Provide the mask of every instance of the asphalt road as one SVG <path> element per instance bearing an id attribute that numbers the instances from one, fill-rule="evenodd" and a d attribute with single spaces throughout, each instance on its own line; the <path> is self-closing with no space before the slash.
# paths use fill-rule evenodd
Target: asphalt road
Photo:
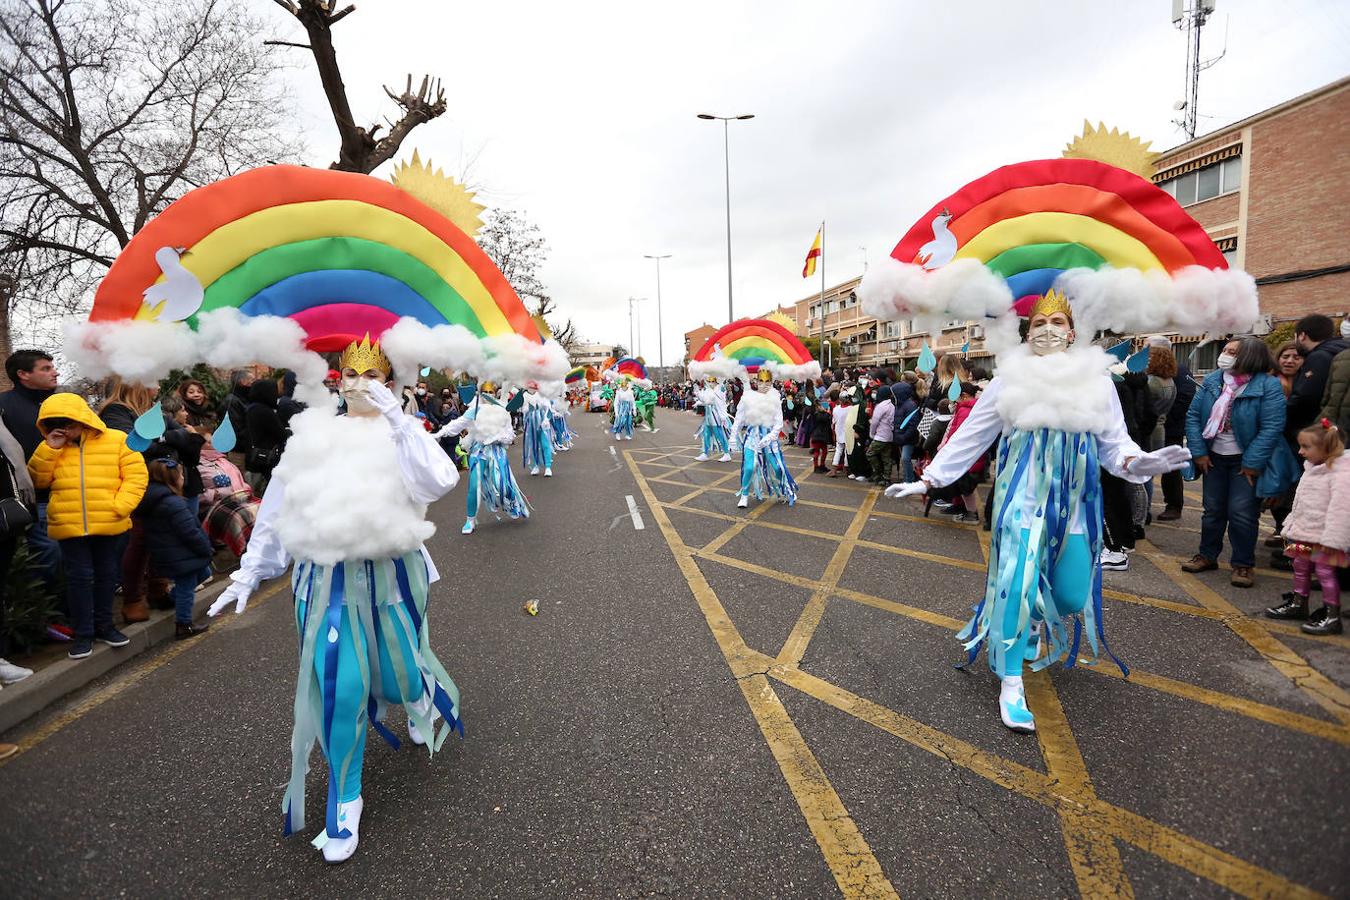
<path id="1" fill-rule="evenodd" d="M 827 896 L 1290 896 L 1350 893 L 1346 747 L 1350 745 L 1350 640 L 1309 640 L 1265 627 L 1254 617 L 1288 582 L 1261 573 L 1256 591 L 1232 590 L 1218 572 L 1187 580 L 1174 571 L 1176 558 L 1193 553 L 1195 512 L 1176 529 L 1153 528 L 1131 571 L 1108 576 L 1109 636 L 1137 671 L 1130 682 L 1082 668 L 1028 680 L 1041 733 L 1015 736 L 998 723 L 991 675 L 956 671 L 952 630 L 982 586 L 980 533 L 944 520 L 914 521 L 917 512 L 840 480 L 803 479 L 802 504 L 734 509 L 732 463 L 691 465 L 693 416 L 660 411 L 661 432 L 616 445 L 601 432 L 603 417 L 576 413 L 577 449 L 559 456 L 553 479 L 522 477 L 536 512 L 527 522 L 483 522 L 475 535 L 462 537 L 463 487 L 432 509 L 439 530 L 429 546 L 444 579 L 432 589 L 432 645 L 462 690 L 466 738 L 452 737 L 433 760 L 407 745 L 397 754 L 372 735 L 368 744 L 360 850 L 346 865 L 328 867 L 307 841 L 322 825 L 314 811 L 308 835 L 282 839 L 280 801 L 288 770 L 296 639 L 285 589 L 204 637 L 138 660 L 5 738 L 51 732 L 0 768 L 0 848 L 6 896 L 650 896 L 818 897 Z M 309 809 L 322 811 L 325 769 L 316 752 L 309 783 Z M 537 598 L 537 618 L 520 608 Z"/>

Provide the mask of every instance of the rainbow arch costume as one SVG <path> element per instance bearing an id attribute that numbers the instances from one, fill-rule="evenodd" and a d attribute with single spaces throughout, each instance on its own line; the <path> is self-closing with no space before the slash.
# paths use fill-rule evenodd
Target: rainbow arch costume
<path id="1" fill-rule="evenodd" d="M 1006 726 L 1021 731 L 1035 730 L 1020 682 L 1024 664 L 1037 671 L 1058 661 L 1073 667 L 1085 632 L 1094 657 L 1103 650 L 1128 674 L 1106 642 L 1102 608 L 1100 471 L 1135 482 L 1148 481 L 1131 467 L 1177 467 L 1170 447 L 1147 455 L 1128 438 L 1114 388 L 1105 370 L 1114 359 L 1089 343 L 1096 331 L 1235 330 L 1248 328 L 1257 315 L 1255 284 L 1247 274 L 1230 270 L 1212 241 L 1171 196 L 1136 174 L 1091 159 L 1054 159 L 1003 166 L 939 201 L 905 233 L 887 260 L 870 271 L 858 290 L 865 311 L 884 319 L 917 319 L 935 327 L 943 318 L 984 316 L 990 346 L 998 353 L 998 371 L 965 421 L 924 472 L 922 494 L 953 484 L 997 440 L 993 533 L 985 589 L 968 624 L 959 632 L 969 666 L 985 648 L 990 668 L 1002 681 L 999 710 Z M 1079 339 L 1065 350 L 1024 345 L 1017 336 L 1018 317 L 1063 315 Z M 894 497 L 912 493 L 908 484 L 887 489 Z"/>

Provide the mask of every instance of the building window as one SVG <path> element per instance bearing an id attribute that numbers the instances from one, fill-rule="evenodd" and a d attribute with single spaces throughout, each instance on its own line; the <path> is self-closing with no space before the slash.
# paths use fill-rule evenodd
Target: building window
<path id="1" fill-rule="evenodd" d="M 1186 206 L 1236 191 L 1241 187 L 1241 156 L 1235 156 L 1161 182 L 1158 186 L 1174 197 L 1180 205 Z"/>

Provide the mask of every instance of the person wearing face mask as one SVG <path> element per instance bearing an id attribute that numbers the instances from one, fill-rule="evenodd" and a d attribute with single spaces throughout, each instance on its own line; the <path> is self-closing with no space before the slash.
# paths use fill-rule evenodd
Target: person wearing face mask
<path id="1" fill-rule="evenodd" d="M 772 386 L 773 373 L 769 367 L 761 366 L 741 399 L 731 431 L 733 449 L 739 447 L 742 454 L 742 475 L 737 507 L 747 508 L 752 491 L 758 501 L 770 496 L 794 506 L 797 494 L 797 485 L 789 471 L 781 451 L 780 434 L 784 424 L 781 395 Z"/>
<path id="2" fill-rule="evenodd" d="M 539 384 L 532 381 L 527 384 L 523 404 L 524 427 L 523 432 L 523 461 L 530 469 L 530 475 L 538 476 L 542 467 L 545 477 L 551 477 L 554 448 L 551 420 L 551 404 L 539 394 Z"/>
<path id="3" fill-rule="evenodd" d="M 228 587 L 208 610 L 212 617 L 231 607 L 241 614 L 261 581 L 279 576 L 294 562 L 295 621 L 300 633 L 300 661 L 295 692 L 291 774 L 284 800 L 286 835 L 305 827 L 305 778 L 316 741 L 329 767 L 325 827 L 314 843 L 328 863 L 342 863 L 356 851 L 363 808 L 362 771 L 368 724 L 397 749 L 399 743 L 383 723 L 388 705 L 402 705 L 407 712 L 410 742 L 434 751 L 451 730 L 462 732 L 458 689 L 430 648 L 427 620 L 429 586 L 439 578 L 423 543 L 435 533 L 426 508 L 454 488 L 459 478 L 453 464 L 415 419 L 406 416 L 391 389 L 390 362 L 368 335 L 342 352 L 340 389 L 348 412 L 340 417 L 330 409 L 310 409 L 295 416 L 293 436 L 274 472 L 246 551 Z M 434 726 L 438 715 L 446 720 L 438 735 Z"/>
<path id="4" fill-rule="evenodd" d="M 636 415 L 636 399 L 630 377 L 624 376 L 619 381 L 614 393 L 612 404 L 613 414 L 613 421 L 612 432 L 615 440 L 632 440 L 634 426 Z"/>
<path id="5" fill-rule="evenodd" d="M 471 534 L 476 528 L 476 520 L 482 504 L 495 514 L 505 512 L 511 519 L 528 518 L 530 507 L 513 474 L 506 449 L 514 442 L 515 431 L 505 406 L 494 396 L 496 387 L 491 381 L 483 381 L 479 387 L 479 391 L 462 415 L 445 424 L 437 433 L 461 434 L 460 447 L 466 451 L 468 458 L 469 484 L 466 500 L 467 514 L 462 534 Z"/>
<path id="6" fill-rule="evenodd" d="M 959 431 L 939 450 L 919 481 L 890 486 L 887 497 L 924 496 L 956 483 L 997 439 L 998 443 L 993 522 L 985 593 L 974 615 L 958 636 L 967 651 L 966 665 L 974 662 L 982 645 L 1001 684 L 999 707 L 1003 724 L 1018 732 L 1034 732 L 1034 718 L 1027 706 L 1021 677 L 1025 664 L 1038 671 L 1059 660 L 1074 665 L 1080 629 L 1085 630 L 1094 655 L 1102 648 L 1110 655 L 1103 629 L 1100 557 L 1102 550 L 1102 506 L 1099 468 L 1135 484 L 1184 465 L 1190 454 L 1183 448 L 1169 446 L 1147 454 L 1128 436 L 1115 388 L 1106 373 L 1111 357 L 1091 345 L 1070 347 L 1074 339 L 1072 311 L 1064 297 L 1052 289 L 1030 308 L 1026 345 L 1000 355 L 998 373 L 981 394 Z"/>
<path id="7" fill-rule="evenodd" d="M 726 394 L 716 377 L 709 376 L 703 384 L 695 389 L 696 404 L 703 406 L 703 420 L 698 432 L 702 445 L 702 452 L 696 457 L 697 461 L 707 461 L 712 451 L 721 450 L 719 461 L 723 462 L 731 460 L 730 452 L 729 433 L 730 420 L 728 416 Z"/>
<path id="8" fill-rule="evenodd" d="M 1181 567 L 1190 574 L 1217 569 L 1225 531 L 1228 535 L 1232 569 L 1231 584 L 1244 588 L 1252 586 L 1259 513 L 1259 498 L 1276 498 L 1287 492 L 1298 478 L 1299 466 L 1283 436 L 1286 423 L 1285 395 L 1279 379 L 1270 373 L 1272 362 L 1269 347 L 1259 337 L 1229 339 L 1218 356 L 1216 370 L 1204 378 L 1187 413 L 1187 442 L 1194 456 L 1196 470 L 1203 476 L 1201 539 L 1198 553 Z"/>

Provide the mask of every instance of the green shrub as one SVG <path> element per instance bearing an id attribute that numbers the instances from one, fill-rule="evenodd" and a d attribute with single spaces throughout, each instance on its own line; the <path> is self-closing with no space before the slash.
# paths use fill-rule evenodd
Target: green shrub
<path id="1" fill-rule="evenodd" d="M 5 600 L 6 606 L 4 626 L 12 650 L 17 653 L 26 652 L 45 641 L 47 624 L 62 619 L 60 595 L 48 588 L 33 560 L 32 553 L 26 540 L 21 540 L 5 578 Z"/>

